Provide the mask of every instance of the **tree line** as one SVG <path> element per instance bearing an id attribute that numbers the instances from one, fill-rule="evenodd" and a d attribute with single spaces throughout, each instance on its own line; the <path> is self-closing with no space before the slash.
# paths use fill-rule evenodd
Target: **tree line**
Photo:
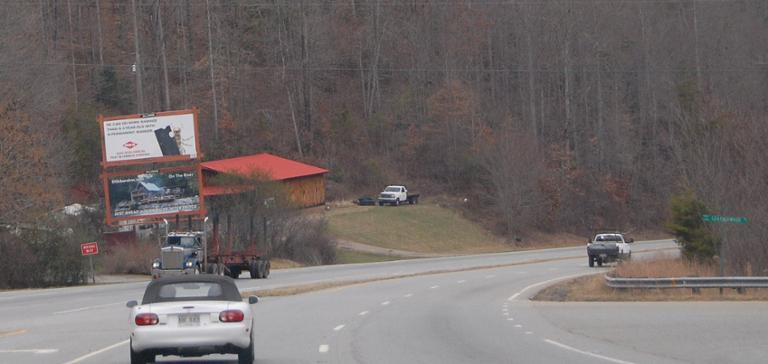
<path id="1" fill-rule="evenodd" d="M 4 1 L 0 24 L 0 102 L 0 124 L 24 135 L 3 140 L 0 162 L 4 171 L 3 194 L 15 202 L 2 202 L 0 220 L 28 218 L 67 198 L 72 188 L 99 198 L 97 114 L 114 115 L 199 107 L 204 154 L 208 159 L 268 151 L 330 168 L 331 196 L 352 196 L 396 180 L 436 193 L 466 197 L 468 212 L 501 234 L 516 237 L 536 229 L 580 232 L 607 226 L 646 228 L 661 227 L 668 218 L 670 197 L 689 190 L 715 213 L 749 216 L 754 222 L 743 227 L 713 227 L 731 249 L 733 267 L 767 267 L 768 250 L 760 243 L 768 167 L 762 155 L 768 134 L 764 120 L 768 98 L 768 2 L 756 0 L 659 0 L 637 1 L 572 0 L 543 1 L 397 0 L 129 0 Z M 32 192 L 36 183 L 61 187 Z M 37 165 L 30 183 L 24 166 Z M 15 144 L 34 146 L 20 154 Z"/>

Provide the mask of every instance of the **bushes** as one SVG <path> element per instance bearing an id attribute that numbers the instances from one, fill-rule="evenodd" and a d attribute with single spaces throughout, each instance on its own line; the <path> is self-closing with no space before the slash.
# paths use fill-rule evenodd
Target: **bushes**
<path id="1" fill-rule="evenodd" d="M 99 272 L 107 274 L 150 274 L 152 261 L 159 256 L 160 252 L 156 242 L 140 242 L 133 244 L 118 245 L 103 253 L 100 259 Z"/>
<path id="2" fill-rule="evenodd" d="M 85 282 L 88 277 L 87 261 L 80 255 L 79 241 L 73 238 L 71 231 L 52 230 L 36 228 L 0 232 L 0 254 L 4 262 L 3 273 L 0 277 L 0 288 L 19 288 L 61 286 L 81 284 Z"/>
<path id="3" fill-rule="evenodd" d="M 720 241 L 706 225 L 702 222 L 702 215 L 708 213 L 706 206 L 699 200 L 696 197 L 693 192 L 688 191 L 673 197 L 671 201 L 671 221 L 666 225 L 676 236 L 686 258 L 710 259 L 717 255 L 720 244 Z"/>

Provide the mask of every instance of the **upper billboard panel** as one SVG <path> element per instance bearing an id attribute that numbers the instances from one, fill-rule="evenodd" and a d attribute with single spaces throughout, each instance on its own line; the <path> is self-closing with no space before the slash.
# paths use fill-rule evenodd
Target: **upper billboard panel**
<path id="1" fill-rule="evenodd" d="M 108 166 L 194 159 L 198 158 L 199 147 L 196 109 L 179 111 L 165 112 L 147 115 L 134 115 L 105 118 L 100 118 L 103 152 L 103 165 Z"/>

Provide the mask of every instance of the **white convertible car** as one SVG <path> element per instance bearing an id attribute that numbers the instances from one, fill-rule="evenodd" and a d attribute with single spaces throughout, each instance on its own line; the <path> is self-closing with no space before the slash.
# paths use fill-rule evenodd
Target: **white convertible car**
<path id="1" fill-rule="evenodd" d="M 251 305 L 258 302 L 258 297 L 253 296 L 248 298 L 248 302 L 244 302 L 233 280 L 229 277 L 214 275 L 186 275 L 166 277 L 149 282 L 140 305 L 136 300 L 127 302 L 127 307 L 131 308 L 130 321 L 130 356 L 132 364 L 142 364 L 154 361 L 157 355 L 199 356 L 211 354 L 237 354 L 240 364 L 252 364 L 254 360 L 253 315 Z"/>

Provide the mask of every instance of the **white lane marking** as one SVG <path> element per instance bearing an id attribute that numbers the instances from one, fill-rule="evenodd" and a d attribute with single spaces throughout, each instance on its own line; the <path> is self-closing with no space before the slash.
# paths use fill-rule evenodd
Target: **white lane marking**
<path id="1" fill-rule="evenodd" d="M 408 298 L 413 296 L 413 294 L 411 293 L 407 293 L 409 294 L 406 294 L 402 297 Z"/>
<path id="2" fill-rule="evenodd" d="M 512 317 L 508 318 L 507 317 L 507 321 L 514 321 L 514 318 L 510 318 Z"/>
<path id="3" fill-rule="evenodd" d="M 505 307 L 501 310 L 504 312 L 508 312 L 508 309 L 509 308 Z"/>
<path id="4" fill-rule="evenodd" d="M 508 312 L 504 312 L 503 314 L 504 316 L 508 316 L 510 314 Z"/>
<path id="5" fill-rule="evenodd" d="M 129 340 L 125 340 L 109 346 L 96 351 L 90 353 L 67 362 L 62 364 L 74 364 L 80 362 L 89 358 L 110 350 L 129 343 Z"/>
<path id="6" fill-rule="evenodd" d="M 435 286 L 431 286 L 430 289 L 434 289 L 439 288 L 439 285 L 433 285 Z"/>
<path id="7" fill-rule="evenodd" d="M 532 288 L 543 285 L 558 281 L 590 274 L 593 273 L 580 273 L 578 274 L 564 276 L 544 281 L 532 284 L 526 287 L 509 297 L 507 301 L 513 301 L 519 296 L 526 291 Z"/>
<path id="8" fill-rule="evenodd" d="M 466 280 L 460 280 L 456 282 L 459 284 L 461 284 L 466 282 Z"/>
<path id="9" fill-rule="evenodd" d="M 342 330 L 345 326 L 346 325 L 342 324 L 337 326 L 332 330 L 336 331 L 338 331 Z"/>
<path id="10" fill-rule="evenodd" d="M 363 311 L 359 313 L 360 316 L 364 316 L 368 314 L 370 312 L 368 311 Z"/>
<path id="11" fill-rule="evenodd" d="M 488 275 L 484 277 L 486 279 L 490 279 L 495 277 L 495 275 Z"/>
<path id="12" fill-rule="evenodd" d="M 390 301 L 385 301 L 380 304 L 384 306 L 391 304 L 390 303 Z"/>
<path id="13" fill-rule="evenodd" d="M 44 354 L 50 354 L 55 353 L 59 351 L 59 349 L 11 349 L 9 350 L 0 350 L 0 353 L 23 353 Z"/>
<path id="14" fill-rule="evenodd" d="M 318 351 L 321 353 L 327 353 L 329 350 L 329 345 L 323 344 L 324 345 L 320 345 Z"/>
<path id="15" fill-rule="evenodd" d="M 526 331 L 525 334 L 526 335 L 530 335 L 534 333 L 530 331 Z"/>
<path id="16" fill-rule="evenodd" d="M 622 360 L 601 355 L 586 351 L 580 350 L 570 346 L 548 339 L 543 340 L 548 343 L 559 347 L 563 349 L 575 352 L 581 354 L 605 360 L 611 362 L 619 364 L 634 364 L 634 363 Z"/>
<path id="17" fill-rule="evenodd" d="M 516 324 L 516 325 L 513 326 L 517 328 L 521 328 L 524 326 L 520 324 Z"/>
<path id="18" fill-rule="evenodd" d="M 88 306 L 78 308 L 74 309 L 59 311 L 52 313 L 55 315 L 85 311 L 87 310 L 100 308 L 119 305 L 125 304 L 121 302 L 119 303 L 114 303 L 98 305 Z"/>

